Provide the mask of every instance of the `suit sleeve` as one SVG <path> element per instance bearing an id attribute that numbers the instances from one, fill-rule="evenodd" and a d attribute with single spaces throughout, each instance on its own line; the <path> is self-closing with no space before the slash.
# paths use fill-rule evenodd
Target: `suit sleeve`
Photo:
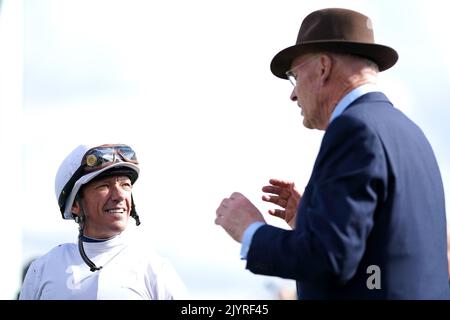
<path id="1" fill-rule="evenodd" d="M 342 115 L 332 123 L 325 134 L 313 171 L 310 181 L 303 195 L 298 211 L 296 230 L 289 231 L 266 225 L 257 230 L 253 237 L 248 254 L 247 268 L 255 273 L 282 277 L 301 281 L 319 279 L 327 281 L 331 279 L 343 284 L 354 275 L 364 253 L 366 240 L 373 226 L 374 213 L 378 202 L 384 200 L 387 181 L 387 165 L 382 144 L 375 132 L 366 126 L 359 120 Z"/>

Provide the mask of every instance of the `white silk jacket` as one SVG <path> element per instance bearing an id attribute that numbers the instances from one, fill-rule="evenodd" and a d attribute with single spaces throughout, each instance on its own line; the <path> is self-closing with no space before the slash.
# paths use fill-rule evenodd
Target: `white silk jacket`
<path id="1" fill-rule="evenodd" d="M 137 241 L 135 237 L 125 233 L 103 242 L 84 242 L 85 253 L 98 266 L 102 266 L 101 270 L 92 272 L 80 256 L 77 243 L 68 243 L 60 245 L 33 262 L 29 268 L 22 286 L 19 299 L 24 300 L 54 299 L 63 300 L 73 299 L 84 300 L 106 299 L 137 300 L 145 299 L 156 300 L 186 299 L 186 290 L 183 283 L 169 262 L 161 257 L 149 248 L 148 244 Z"/>

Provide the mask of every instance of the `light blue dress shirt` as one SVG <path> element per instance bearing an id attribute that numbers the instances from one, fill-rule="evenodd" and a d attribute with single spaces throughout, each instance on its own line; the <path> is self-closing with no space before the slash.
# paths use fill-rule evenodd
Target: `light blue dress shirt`
<path id="1" fill-rule="evenodd" d="M 336 106 L 330 118 L 329 123 L 330 123 L 340 115 L 342 114 L 347 107 L 357 99 L 365 94 L 378 91 L 376 85 L 371 83 L 367 83 L 360 86 L 354 89 L 345 95 Z M 240 256 L 241 254 L 241 259 L 246 260 L 247 256 L 251 243 L 254 233 L 265 223 L 261 222 L 254 222 L 246 229 L 243 235 Z"/>

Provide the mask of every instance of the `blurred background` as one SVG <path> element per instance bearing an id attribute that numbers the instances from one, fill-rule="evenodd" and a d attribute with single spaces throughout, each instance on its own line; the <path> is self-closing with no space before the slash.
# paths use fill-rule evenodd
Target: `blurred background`
<path id="1" fill-rule="evenodd" d="M 268 69 L 271 59 L 280 50 L 295 43 L 301 21 L 311 11 L 326 7 L 343 7 L 359 11 L 371 17 L 374 26 L 376 42 L 394 47 L 401 56 L 396 66 L 380 75 L 379 85 L 393 102 L 422 128 L 434 148 L 441 170 L 448 200 L 450 187 L 450 155 L 448 146 L 450 109 L 450 44 L 448 40 L 448 3 L 444 1 L 381 1 L 221 0 L 168 0 L 164 1 L 124 0 L 1 0 L 0 5 L 0 141 L 2 177 L 1 196 L 3 224 L 0 239 L 3 256 L 0 268 L 0 299 L 14 299 L 20 287 L 23 265 L 61 243 L 75 241 L 77 234 L 77 224 L 61 219 L 54 192 L 55 173 L 64 156 L 81 142 L 126 143 L 135 147 L 141 162 L 141 174 L 134 190 L 134 198 L 143 223 L 140 227 L 151 245 L 171 261 L 185 282 L 193 299 L 275 299 L 288 297 L 295 287 L 294 281 L 256 275 L 245 269 L 245 262 L 239 259 L 240 245 L 214 224 L 215 211 L 222 199 L 237 191 L 246 194 L 265 214 L 270 207 L 261 201 L 261 188 L 271 178 L 294 180 L 301 191 L 307 183 L 323 133 L 303 128 L 300 110 L 289 99 L 292 87 L 288 82 L 275 78 Z M 266 214 L 267 221 L 284 229 L 288 226 Z"/>

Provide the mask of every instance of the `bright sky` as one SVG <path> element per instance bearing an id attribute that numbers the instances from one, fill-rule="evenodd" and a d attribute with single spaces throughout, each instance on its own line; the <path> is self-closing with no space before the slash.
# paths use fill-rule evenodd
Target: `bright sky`
<path id="1" fill-rule="evenodd" d="M 450 154 L 447 146 L 450 93 L 450 47 L 447 40 L 446 1 L 311 1 L 289 0 L 272 1 L 208 0 L 127 1 L 97 0 L 24 0 L 21 12 L 24 23 L 23 110 L 20 121 L 10 124 L 20 129 L 21 153 L 14 156 L 22 162 L 20 193 L 23 261 L 46 252 L 59 243 L 71 241 L 77 236 L 76 224 L 61 219 L 54 194 L 54 176 L 59 164 L 67 153 L 82 142 L 127 143 L 136 148 L 143 171 L 135 187 L 135 200 L 148 238 L 161 254 L 169 258 L 185 281 L 194 298 L 248 299 L 275 298 L 275 291 L 283 286 L 293 286 L 292 282 L 251 274 L 239 258 L 239 245 L 214 224 L 215 211 L 221 200 L 235 191 L 245 193 L 264 213 L 270 207 L 262 203 L 260 189 L 272 177 L 294 180 L 300 188 L 306 186 L 323 133 L 303 128 L 299 109 L 289 99 L 291 84 L 274 77 L 269 70 L 270 61 L 279 50 L 294 44 L 301 21 L 311 11 L 326 7 L 343 7 L 361 11 L 372 18 L 377 42 L 394 47 L 400 54 L 398 65 L 380 75 L 380 86 L 401 110 L 421 126 L 434 148 L 440 164 L 448 199 L 450 187 Z M 268 222 L 284 227 L 283 223 L 267 216 Z M 2 10 L 0 19 L 5 20 L 12 10 Z M 14 296 L 15 292 L 1 292 L 3 297 Z M 13 1 L 4 0 L 4 9 Z M 2 195 L 11 190 L 2 188 Z"/>

